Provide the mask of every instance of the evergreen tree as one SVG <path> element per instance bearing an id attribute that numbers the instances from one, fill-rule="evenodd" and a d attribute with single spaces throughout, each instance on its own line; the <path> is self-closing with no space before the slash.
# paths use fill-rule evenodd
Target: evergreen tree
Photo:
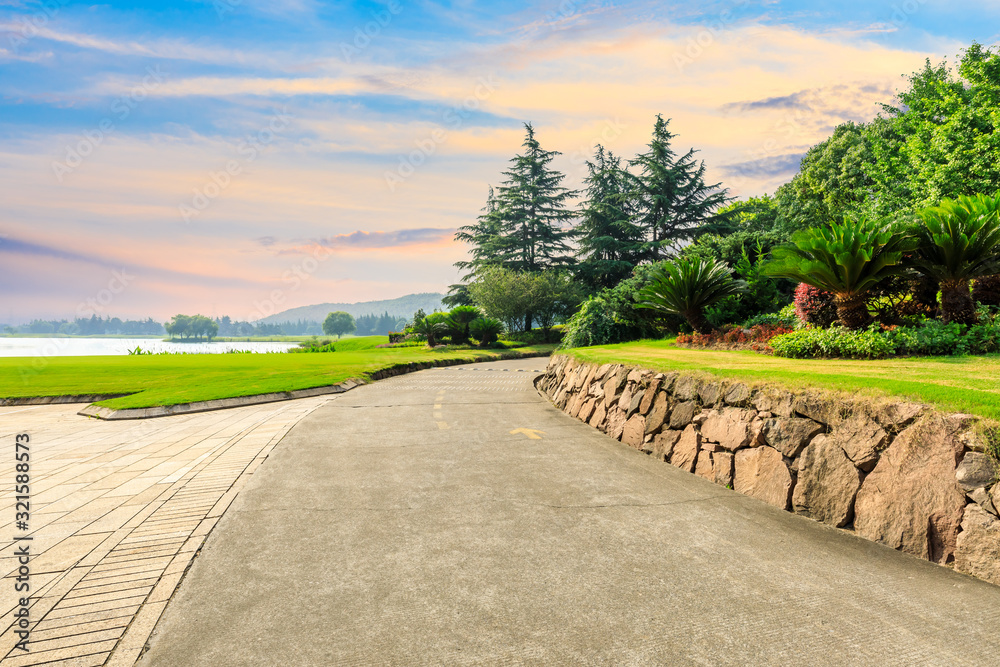
<path id="1" fill-rule="evenodd" d="M 507 179 L 499 189 L 497 214 L 501 222 L 500 241 L 495 248 L 503 265 L 514 270 L 533 272 L 572 263 L 571 250 L 567 242 L 573 234 L 572 229 L 565 229 L 566 223 L 575 216 L 575 212 L 567 208 L 567 202 L 579 194 L 562 186 L 565 175 L 551 168 L 550 164 L 560 152 L 542 150 L 531 123 L 525 123 L 526 134 L 523 153 L 512 158 L 510 170 L 503 172 Z"/>
<path id="2" fill-rule="evenodd" d="M 705 164 L 695 159 L 696 150 L 690 149 L 681 157 L 670 147 L 675 135 L 668 130 L 669 121 L 657 114 L 652 139 L 645 153 L 640 154 L 628 164 L 638 169 L 638 174 L 631 177 L 631 194 L 640 210 L 634 221 L 646 234 L 643 253 L 645 259 L 656 262 L 672 254 L 680 243 L 693 237 L 698 227 L 711 222 L 718 222 L 720 215 L 717 210 L 731 200 L 720 184 L 706 185 L 704 180 Z"/>
<path id="3" fill-rule="evenodd" d="M 576 276 L 594 290 L 612 287 L 631 275 L 633 269 L 642 259 L 643 231 L 632 220 L 634 208 L 628 194 L 630 176 L 621 168 L 620 159 L 598 144 L 593 162 L 587 161 L 588 175 L 585 180 L 587 199 L 582 203 L 578 228 L 578 261 Z"/>
<path id="4" fill-rule="evenodd" d="M 461 270 L 469 272 L 461 278 L 466 281 L 472 280 L 481 269 L 487 266 L 505 265 L 510 261 L 509 254 L 505 250 L 508 245 L 503 236 L 503 217 L 500 207 L 500 203 L 493 187 L 490 186 L 486 204 L 475 224 L 460 227 L 455 236 L 457 240 L 471 245 L 472 260 L 456 262 L 455 266 Z M 451 291 L 465 285 L 455 285 Z"/>

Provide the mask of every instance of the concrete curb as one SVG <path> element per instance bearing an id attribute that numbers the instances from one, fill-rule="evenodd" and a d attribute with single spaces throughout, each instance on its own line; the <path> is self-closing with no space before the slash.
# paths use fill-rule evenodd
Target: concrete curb
<path id="1" fill-rule="evenodd" d="M 75 395 L 53 396 L 8 398 L 0 398 L 0 407 L 32 405 L 66 404 L 75 403 L 90 403 L 130 395 L 128 394 L 89 394 L 85 395 Z"/>
<path id="2" fill-rule="evenodd" d="M 164 406 L 117 410 L 92 404 L 79 411 L 79 415 L 106 420 L 125 420 L 144 419 L 225 409 L 331 394 L 340 394 L 367 383 L 365 379 L 351 378 L 339 384 L 285 392 L 280 392 Z M 369 373 L 370 382 L 429 368 L 513 359 L 551 356 L 545 353 L 519 353 L 498 358 L 486 357 L 477 357 L 469 359 L 452 359 L 399 365 Z M 0 402 L 0 405 L 21 405 L 54 403 L 93 402 L 122 396 L 127 394 L 114 395 L 46 397 L 31 399 L 4 399 L 17 402 Z M 37 401 L 37 403 L 19 402 L 21 401 Z"/>

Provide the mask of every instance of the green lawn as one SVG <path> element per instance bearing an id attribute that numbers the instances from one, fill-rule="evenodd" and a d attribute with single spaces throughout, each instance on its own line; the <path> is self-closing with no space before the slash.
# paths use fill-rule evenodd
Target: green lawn
<path id="1" fill-rule="evenodd" d="M 750 383 L 774 383 L 790 389 L 809 387 L 875 396 L 898 396 L 933 404 L 945 410 L 970 413 L 993 419 L 1000 419 L 1000 355 L 965 357 L 925 357 L 871 361 L 826 359 L 806 360 L 779 358 L 751 352 L 690 349 L 675 346 L 671 341 L 642 341 L 631 343 L 575 349 L 569 352 L 581 360 L 601 363 L 614 362 L 666 371 L 698 371 L 721 377 L 738 379 Z"/>
<path id="2" fill-rule="evenodd" d="M 0 398 L 101 394 L 131 394 L 97 403 L 115 409 L 148 407 L 265 393 L 297 390 L 334 384 L 399 364 L 447 359 L 500 358 L 528 352 L 550 352 L 554 346 L 529 346 L 511 350 L 458 350 L 417 348 L 375 349 L 367 346 L 383 342 L 380 336 L 378 340 L 365 342 L 360 337 L 351 344 L 356 349 L 325 353 L 218 354 L 26 358 L 0 358 Z"/>

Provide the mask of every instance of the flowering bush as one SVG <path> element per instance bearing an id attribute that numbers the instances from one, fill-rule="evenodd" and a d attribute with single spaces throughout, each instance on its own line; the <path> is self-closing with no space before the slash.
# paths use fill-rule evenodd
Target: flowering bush
<path id="1" fill-rule="evenodd" d="M 833 294 L 816 288 L 801 282 L 794 292 L 794 300 L 796 313 L 802 322 L 820 327 L 829 327 L 838 320 L 838 316 Z"/>
<path id="2" fill-rule="evenodd" d="M 706 347 L 746 349 L 751 349 L 759 351 L 769 351 L 768 343 L 772 338 L 794 331 L 791 327 L 781 324 L 758 324 L 749 328 L 735 327 L 725 327 L 706 334 L 679 334 L 676 339 L 676 344 L 698 347 Z"/>

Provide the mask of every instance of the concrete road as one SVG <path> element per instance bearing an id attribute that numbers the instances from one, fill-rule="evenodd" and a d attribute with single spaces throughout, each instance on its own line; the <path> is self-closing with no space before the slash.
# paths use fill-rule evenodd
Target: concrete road
<path id="1" fill-rule="evenodd" d="M 546 361 L 528 360 L 431 370 L 362 387 L 314 411 L 284 438 L 222 519 L 165 612 L 139 665 L 400 665 L 423 664 L 820 665 L 997 665 L 1000 654 L 1000 589 L 744 497 L 638 453 L 554 409 L 535 392 L 530 380 Z"/>

